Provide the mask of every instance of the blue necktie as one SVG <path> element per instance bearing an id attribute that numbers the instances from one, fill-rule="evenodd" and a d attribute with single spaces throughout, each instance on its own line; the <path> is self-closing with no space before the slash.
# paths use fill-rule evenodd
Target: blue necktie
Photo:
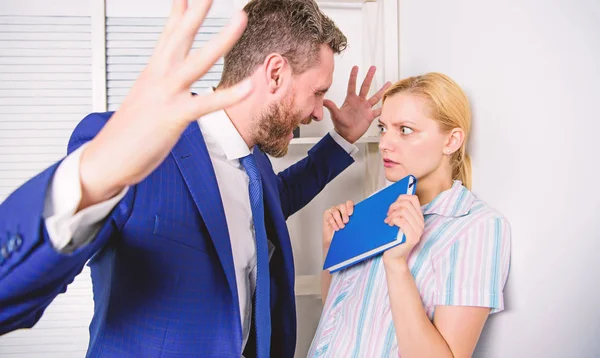
<path id="1" fill-rule="evenodd" d="M 266 230 L 264 222 L 264 212 L 263 197 L 261 177 L 253 153 L 240 159 L 241 164 L 245 169 L 249 177 L 249 193 L 254 225 L 256 241 L 256 254 L 257 266 L 255 296 L 254 319 L 256 331 L 256 345 L 258 358 L 266 358 L 270 356 L 270 348 L 271 326 L 269 297 L 270 297 L 269 255 Z"/>

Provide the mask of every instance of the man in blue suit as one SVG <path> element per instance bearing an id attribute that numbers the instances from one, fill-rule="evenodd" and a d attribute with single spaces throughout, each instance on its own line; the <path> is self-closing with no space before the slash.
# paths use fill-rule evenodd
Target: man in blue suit
<path id="1" fill-rule="evenodd" d="M 341 108 L 323 98 L 332 81 L 334 55 L 345 48 L 346 38 L 329 18 L 322 14 L 313 0 L 252 0 L 226 30 L 199 52 L 188 53 L 194 37 L 210 6 L 210 1 L 196 1 L 188 7 L 186 0 L 174 0 L 173 10 L 152 58 L 118 112 L 89 114 L 76 128 L 69 141 L 68 156 L 17 189 L 0 207 L 0 334 L 35 324 L 51 301 L 60 294 L 90 260 L 95 308 L 87 357 L 293 357 L 296 334 L 293 257 L 285 220 L 304 206 L 353 161 L 354 144 L 380 112 L 371 108 L 380 100 L 384 87 L 370 99 L 366 98 L 375 70 L 371 68 L 357 96 L 355 88 L 357 68 L 351 73 L 346 100 Z M 275 174 L 267 156 L 284 156 L 295 126 L 323 118 L 323 104 L 331 111 L 334 129 L 310 150 L 307 157 L 279 174 Z M 188 88 L 227 52 L 221 81 L 218 90 L 191 96 Z"/>

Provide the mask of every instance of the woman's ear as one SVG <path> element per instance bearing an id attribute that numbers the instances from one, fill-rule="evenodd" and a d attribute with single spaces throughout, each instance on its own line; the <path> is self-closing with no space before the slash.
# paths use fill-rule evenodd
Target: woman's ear
<path id="1" fill-rule="evenodd" d="M 451 155 L 461 148 L 465 138 L 464 131 L 460 128 L 455 128 L 450 131 L 448 136 L 446 144 L 444 147 L 444 154 Z"/>

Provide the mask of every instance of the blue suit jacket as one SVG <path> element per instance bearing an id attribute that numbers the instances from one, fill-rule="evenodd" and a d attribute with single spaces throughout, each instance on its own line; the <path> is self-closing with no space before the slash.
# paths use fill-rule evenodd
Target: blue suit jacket
<path id="1" fill-rule="evenodd" d="M 112 212 L 93 241 L 69 254 L 56 253 L 49 240 L 42 215 L 47 188 L 59 163 L 55 164 L 16 190 L 0 207 L 0 334 L 34 325 L 50 302 L 65 289 L 88 261 L 91 268 L 95 309 L 91 324 L 88 357 L 239 357 L 242 352 L 242 332 L 232 253 L 224 211 L 214 171 L 199 126 L 195 122 L 190 125 L 165 161 L 146 179 L 132 188 Z M 296 320 L 294 286 L 294 266 L 289 235 L 285 220 L 304 206 L 329 182 L 353 162 L 351 157 L 328 135 L 310 150 L 307 157 L 276 176 L 266 155 L 259 151 L 254 152 L 263 180 L 267 235 L 276 248 L 270 261 L 272 336 L 271 357 L 293 357 L 296 338 Z M 69 153 L 93 138 L 105 124 L 112 113 L 88 115 L 74 131 L 69 144 Z M 252 340 L 244 353 L 247 357 L 254 355 Z"/>

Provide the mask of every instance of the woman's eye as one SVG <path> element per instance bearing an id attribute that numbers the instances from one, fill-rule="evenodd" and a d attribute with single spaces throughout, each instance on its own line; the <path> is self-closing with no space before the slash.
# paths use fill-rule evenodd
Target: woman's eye
<path id="1" fill-rule="evenodd" d="M 382 134 L 386 132 L 388 130 L 382 125 L 378 125 L 379 130 L 380 134 Z"/>
<path id="2" fill-rule="evenodd" d="M 410 127 L 402 126 L 401 129 L 401 133 L 405 135 L 409 135 L 409 134 L 413 133 L 413 131 Z"/>

